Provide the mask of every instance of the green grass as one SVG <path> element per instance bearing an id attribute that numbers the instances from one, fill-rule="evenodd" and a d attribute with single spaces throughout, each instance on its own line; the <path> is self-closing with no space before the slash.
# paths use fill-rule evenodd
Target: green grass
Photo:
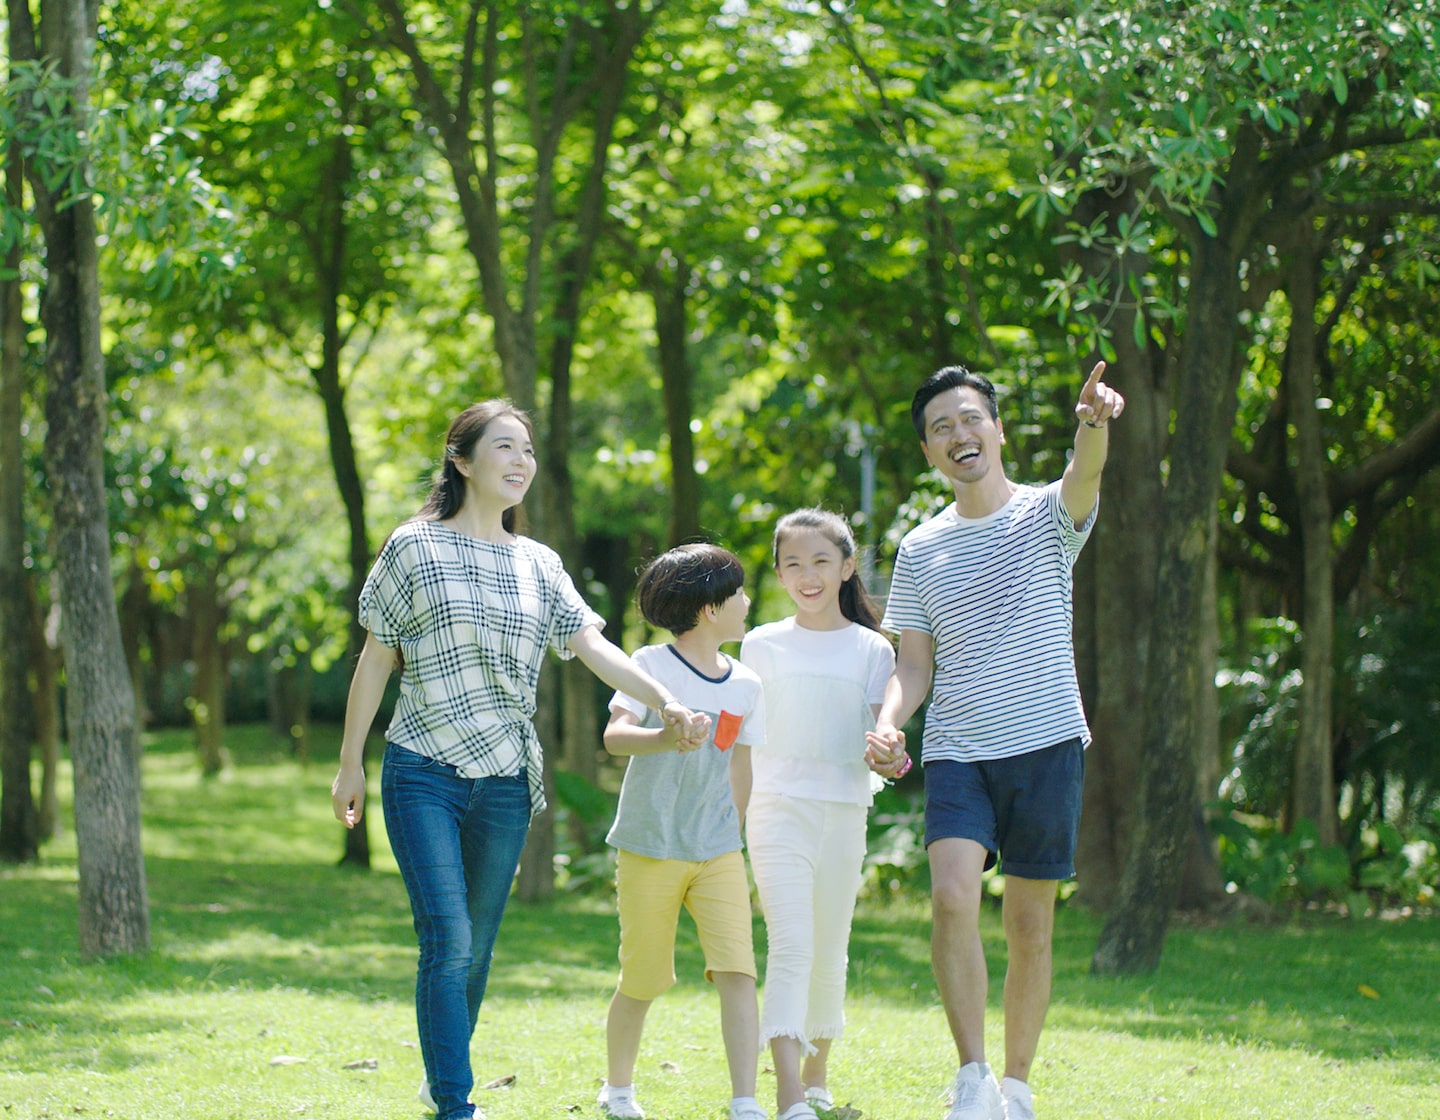
<path id="1" fill-rule="evenodd" d="M 144 958 L 85 963 L 77 955 L 74 838 L 67 834 L 47 846 L 39 866 L 0 869 L 0 1120 L 86 1117 L 258 1120 L 320 1117 L 422 1119 L 414 1091 L 421 1075 L 411 1004 L 415 950 L 406 900 L 385 842 L 372 773 L 374 873 L 337 869 L 341 841 L 328 804 L 329 761 L 301 769 L 257 728 L 239 728 L 230 737 L 234 767 L 219 780 L 201 780 L 184 735 L 152 736 L 145 753 L 145 832 L 154 950 Z M 1063 908 L 1058 918 L 1054 1001 L 1033 1079 L 1041 1119 L 1440 1117 L 1440 926 L 1434 918 L 1356 922 L 1313 916 L 1281 925 L 1174 930 L 1158 974 L 1138 979 L 1099 979 L 1087 972 L 1099 922 L 1079 909 Z M 591 1115 L 604 1065 L 604 1017 L 615 974 L 616 929 L 610 899 L 602 894 L 533 906 L 511 904 L 473 1050 L 478 1081 L 514 1077 L 510 1086 L 476 1093 L 493 1120 Z M 831 1060 L 836 1096 L 873 1120 L 940 1119 L 939 1092 L 953 1072 L 954 1057 L 928 968 L 928 923 L 923 901 L 862 901 L 854 930 L 849 1030 Z M 652 1010 L 637 1080 L 647 1111 L 658 1120 L 717 1120 L 728 1095 L 715 998 L 702 979 L 698 949 L 688 919 L 680 939 L 680 984 Z M 997 915 L 987 912 L 984 929 L 992 966 L 989 1045 L 997 1061 L 1002 1051 L 999 1005 L 1004 950 Z M 335 732 L 320 729 L 316 757 L 334 758 Z M 761 1100 L 773 1100 L 773 1080 L 762 1061 Z"/>

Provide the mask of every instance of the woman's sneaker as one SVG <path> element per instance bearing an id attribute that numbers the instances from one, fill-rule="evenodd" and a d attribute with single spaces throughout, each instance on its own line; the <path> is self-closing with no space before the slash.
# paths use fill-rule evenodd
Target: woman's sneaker
<path id="1" fill-rule="evenodd" d="M 432 1095 L 428 1079 L 423 1079 L 417 1092 L 417 1096 L 421 1103 L 431 1111 L 438 1114 L 438 1109 Z M 476 1106 L 473 1112 L 472 1120 L 486 1120 L 485 1113 L 480 1107 Z"/>
<path id="2" fill-rule="evenodd" d="M 597 1098 L 597 1103 L 603 1115 L 614 1120 L 644 1120 L 645 1114 L 635 1097 L 634 1086 L 616 1087 L 604 1082 Z"/>

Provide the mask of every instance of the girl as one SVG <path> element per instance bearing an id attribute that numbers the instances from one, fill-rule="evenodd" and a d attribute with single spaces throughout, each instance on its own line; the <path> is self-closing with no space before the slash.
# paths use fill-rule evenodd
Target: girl
<path id="1" fill-rule="evenodd" d="M 865 854 L 866 816 L 873 794 L 864 733 L 872 727 L 895 661 L 891 644 L 879 633 L 877 613 L 856 572 L 855 540 L 845 519 L 820 509 L 801 509 L 780 519 L 773 538 L 777 578 L 797 606 L 794 617 L 753 629 L 742 644 L 741 661 L 755 670 L 764 684 L 767 715 L 767 743 L 753 754 L 753 790 L 747 823 L 747 842 L 768 932 L 768 954 L 760 1038 L 771 1045 L 780 1120 L 816 1120 L 815 1107 L 834 1108 L 825 1080 L 830 1045 L 842 1032 L 848 937 Z M 885 766 L 885 773 L 902 772 L 898 764 Z"/>
<path id="2" fill-rule="evenodd" d="M 474 404 L 451 422 L 436 482 L 418 515 L 395 530 L 380 551 L 359 598 L 358 615 L 368 632 L 352 681 L 332 802 L 336 817 L 351 828 L 363 817 L 366 793 L 362 750 L 392 669 L 401 666 L 400 694 L 388 732 L 380 789 L 387 833 L 410 899 L 420 950 L 416 991 L 417 1025 L 426 1074 L 419 1096 L 443 1120 L 484 1120 L 468 1098 L 473 1085 L 469 1047 L 488 978 L 492 949 L 532 815 L 544 808 L 541 747 L 533 724 L 538 676 L 547 649 L 579 658 L 604 681 L 656 709 L 682 739 L 708 734 L 708 719 L 694 716 L 599 634 L 602 619 L 585 605 L 553 550 L 514 532 L 516 510 L 534 479 L 536 462 L 529 418 L 504 400 Z"/>

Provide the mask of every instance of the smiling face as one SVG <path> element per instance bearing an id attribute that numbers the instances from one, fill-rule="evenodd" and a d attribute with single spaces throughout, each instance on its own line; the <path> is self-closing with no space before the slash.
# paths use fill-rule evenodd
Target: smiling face
<path id="1" fill-rule="evenodd" d="M 455 458 L 456 467 L 466 479 L 467 491 L 484 506 L 497 505 L 507 509 L 521 503 L 534 478 L 536 466 L 533 444 L 527 426 L 514 415 L 502 415 L 494 418 L 476 440 L 473 451 L 468 459 Z"/>
<path id="2" fill-rule="evenodd" d="M 777 548 L 776 570 L 779 581 L 797 607 L 796 622 L 808 628 L 825 629 L 841 628 L 848 623 L 839 606 L 839 595 L 842 584 L 854 574 L 855 560 L 846 556 L 828 536 L 816 529 L 798 529 L 785 533 Z"/>
<path id="3" fill-rule="evenodd" d="M 963 386 L 937 394 L 925 407 L 922 448 L 929 464 L 938 470 L 957 491 L 961 487 L 1004 481 L 1001 447 L 1004 442 L 1003 428 L 999 420 L 992 416 L 982 394 L 972 387 Z"/>

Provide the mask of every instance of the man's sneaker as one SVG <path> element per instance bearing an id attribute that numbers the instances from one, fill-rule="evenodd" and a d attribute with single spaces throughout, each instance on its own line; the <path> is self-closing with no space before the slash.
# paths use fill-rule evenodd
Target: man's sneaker
<path id="1" fill-rule="evenodd" d="M 1008 1120 L 1036 1120 L 1031 1091 L 1028 1083 L 1006 1076 L 1001 1083 L 1001 1093 L 1006 1106 Z"/>
<path id="2" fill-rule="evenodd" d="M 769 1120 L 768 1113 L 755 1097 L 737 1097 L 730 1100 L 729 1113 L 729 1120 Z"/>
<path id="3" fill-rule="evenodd" d="M 634 1086 L 614 1087 L 604 1082 L 597 1098 L 597 1103 L 602 1113 L 613 1120 L 644 1120 L 645 1114 L 635 1097 Z"/>
<path id="4" fill-rule="evenodd" d="M 820 1120 L 809 1102 L 803 1100 L 794 1104 L 781 1113 L 778 1120 Z"/>
<path id="5" fill-rule="evenodd" d="M 997 1082 L 988 1064 L 972 1061 L 960 1068 L 947 1095 L 947 1103 L 950 1107 L 944 1120 L 1006 1120 L 1006 1107 Z"/>
<path id="6" fill-rule="evenodd" d="M 812 1108 L 816 1110 L 834 1111 L 835 1106 L 833 1096 L 825 1086 L 810 1086 L 805 1088 L 805 1098 Z"/>

